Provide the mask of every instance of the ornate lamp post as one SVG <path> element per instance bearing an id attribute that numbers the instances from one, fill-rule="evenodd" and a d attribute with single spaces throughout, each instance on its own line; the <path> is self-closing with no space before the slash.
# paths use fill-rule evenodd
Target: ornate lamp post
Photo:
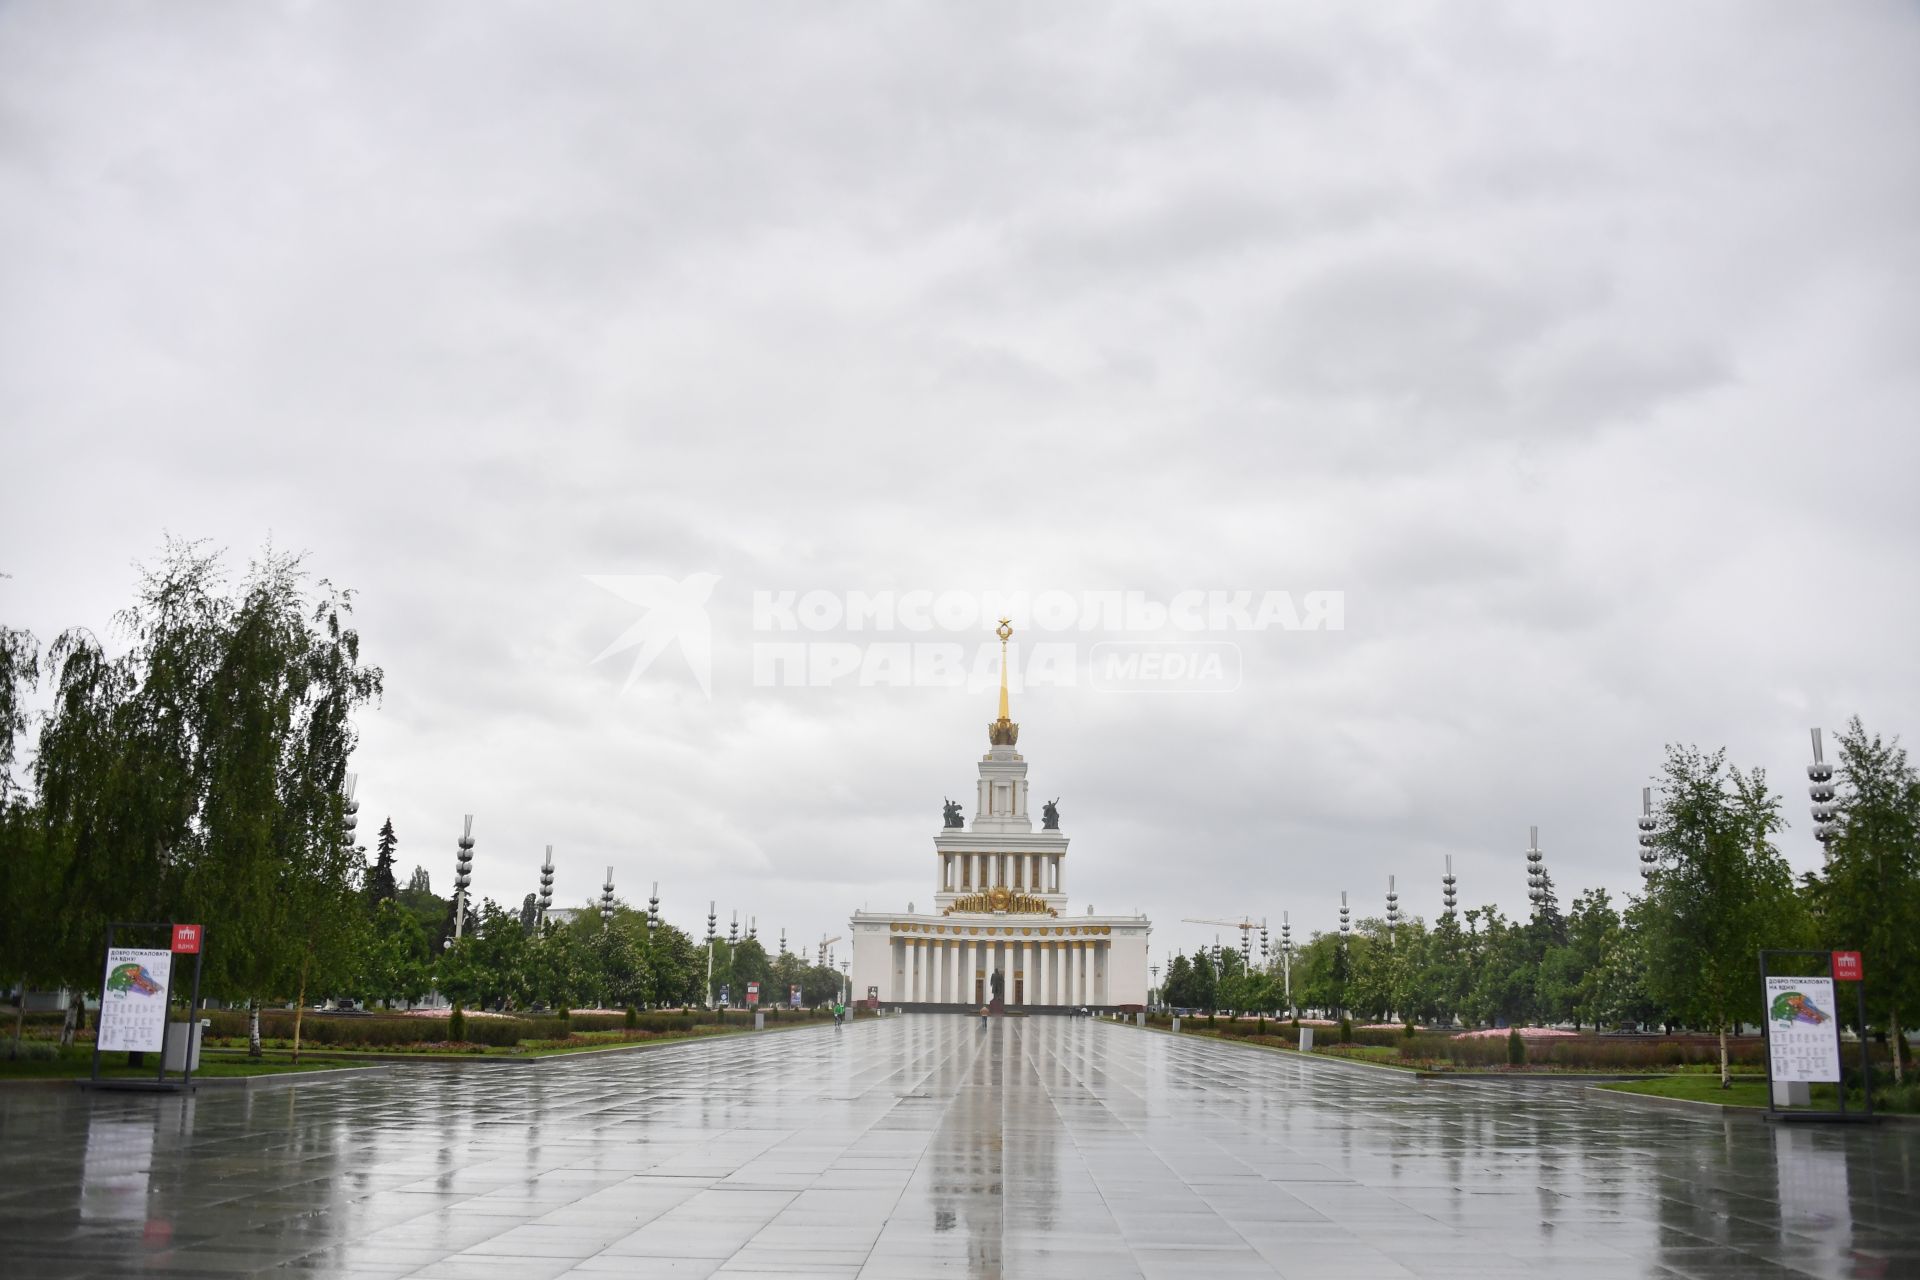
<path id="1" fill-rule="evenodd" d="M 1390 948 L 1396 946 L 1396 931 L 1401 919 L 1401 915 L 1398 905 L 1398 896 L 1395 890 L 1395 877 L 1389 874 L 1389 887 L 1386 897 L 1386 922 L 1388 927 Z"/>
<path id="2" fill-rule="evenodd" d="M 349 773 L 344 776 L 343 789 L 343 845 L 348 854 L 353 851 L 355 844 L 359 805 L 355 797 L 357 786 L 357 774 Z"/>
<path id="3" fill-rule="evenodd" d="M 537 931 L 544 927 L 551 907 L 553 893 L 554 867 L 552 855 L 553 846 L 549 844 L 546 848 L 546 856 L 541 869 L 540 890 L 535 924 Z"/>
<path id="4" fill-rule="evenodd" d="M 1446 873 L 1443 877 L 1443 913 L 1450 918 L 1455 915 L 1457 902 L 1456 887 L 1456 878 L 1453 873 L 1451 855 L 1446 855 L 1445 860 Z"/>
<path id="5" fill-rule="evenodd" d="M 463 935 L 475 842 L 471 835 L 473 815 L 464 815 L 463 835 L 457 840 L 457 849 L 454 904 L 455 910 L 454 939 L 458 940 Z"/>
<path id="6" fill-rule="evenodd" d="M 603 929 L 609 928 L 615 912 L 615 890 L 612 865 L 606 868 L 606 878 L 603 884 L 603 890 L 599 905 L 599 911 L 603 924 Z"/>
<path id="7" fill-rule="evenodd" d="M 1150 993 L 1150 1003 L 1156 1006 L 1160 1003 L 1157 999 L 1159 994 L 1158 983 L 1158 976 L 1160 969 L 1160 965 L 1156 963 L 1149 966 L 1153 982 L 1153 989 Z"/>
<path id="8" fill-rule="evenodd" d="M 1530 826 L 1529 847 L 1526 855 L 1529 866 L 1528 878 L 1529 886 L 1529 898 L 1533 905 L 1533 912 L 1536 919 L 1553 908 L 1554 902 L 1544 865 L 1544 855 L 1538 847 L 1537 836 L 1538 826 Z"/>
<path id="9" fill-rule="evenodd" d="M 1821 728 L 1813 728 L 1811 732 L 1813 763 L 1808 767 L 1809 793 L 1813 803 L 1811 812 L 1814 822 L 1813 835 L 1822 844 L 1824 860 L 1830 864 L 1833 858 L 1832 843 L 1840 835 L 1839 812 L 1835 805 L 1837 791 L 1833 784 L 1834 768 L 1824 760 Z"/>
<path id="10" fill-rule="evenodd" d="M 1271 961 L 1271 952 L 1268 927 L 1266 920 L 1263 916 L 1260 927 L 1262 970 L 1270 969 Z"/>
<path id="11" fill-rule="evenodd" d="M 779 955 L 784 957 L 788 951 L 784 927 L 780 930 L 779 939 Z"/>
<path id="12" fill-rule="evenodd" d="M 1344 1010 L 1344 1000 L 1346 993 L 1346 985 L 1350 978 L 1349 947 L 1350 926 L 1347 893 L 1344 889 L 1341 893 L 1341 906 L 1339 912 L 1339 946 L 1341 963 L 1340 972 L 1344 975 L 1341 981 L 1340 998 L 1342 1002 L 1340 1008 Z"/>
<path id="13" fill-rule="evenodd" d="M 1642 787 L 1642 812 L 1637 821 L 1639 832 L 1638 841 L 1640 848 L 1639 858 L 1641 865 L 1640 871 L 1644 884 L 1650 889 L 1650 883 L 1658 869 L 1659 855 L 1656 846 L 1656 832 L 1658 823 L 1653 813 L 1650 786 Z"/>
<path id="14" fill-rule="evenodd" d="M 1280 933 L 1280 953 L 1282 957 L 1284 993 L 1290 1017 L 1298 1016 L 1292 1000 L 1290 974 L 1291 958 L 1294 950 L 1290 935 L 1290 924 L 1288 913 L 1283 911 L 1283 920 Z"/>
<path id="15" fill-rule="evenodd" d="M 757 941 L 757 917 L 750 917 L 746 938 L 750 941 Z"/>
<path id="16" fill-rule="evenodd" d="M 660 900 L 657 880 L 652 885 L 652 891 L 649 899 L 648 918 L 649 935 L 658 927 L 660 922 L 659 909 Z"/>
<path id="17" fill-rule="evenodd" d="M 706 982 L 704 1003 L 707 1008 L 712 1008 L 712 980 L 714 960 L 714 949 L 716 938 L 716 920 L 715 903 L 710 899 L 710 907 L 707 919 L 707 933 L 706 938 L 708 949 Z"/>

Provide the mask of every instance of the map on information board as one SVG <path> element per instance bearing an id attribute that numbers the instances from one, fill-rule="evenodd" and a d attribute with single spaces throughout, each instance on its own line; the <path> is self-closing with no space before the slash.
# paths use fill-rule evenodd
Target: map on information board
<path id="1" fill-rule="evenodd" d="M 98 1023 L 97 1046 L 100 1051 L 160 1051 L 163 1047 L 172 956 L 169 950 L 111 948 L 108 955 Z"/>
<path id="2" fill-rule="evenodd" d="M 1838 1082 L 1841 1078 L 1839 1044 L 1833 981 L 1829 978 L 1769 976 L 1765 979 L 1770 1079 L 1781 1082 Z"/>

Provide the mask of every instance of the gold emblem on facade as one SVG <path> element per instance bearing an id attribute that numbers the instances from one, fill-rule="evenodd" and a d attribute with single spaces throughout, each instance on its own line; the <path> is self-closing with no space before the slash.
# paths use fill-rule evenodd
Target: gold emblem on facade
<path id="1" fill-rule="evenodd" d="M 1058 912 L 1038 896 L 998 886 L 991 889 L 959 897 L 942 911 L 943 915 L 1002 913 L 1013 915 L 1041 915 L 1057 917 Z"/>

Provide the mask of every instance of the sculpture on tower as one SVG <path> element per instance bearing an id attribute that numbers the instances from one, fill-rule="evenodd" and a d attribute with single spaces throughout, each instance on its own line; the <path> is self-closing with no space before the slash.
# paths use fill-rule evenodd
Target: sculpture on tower
<path id="1" fill-rule="evenodd" d="M 1059 830 L 1059 813 L 1056 799 L 1045 802 L 1042 809 L 1043 823 L 1043 830 L 1054 831 Z"/>
<path id="2" fill-rule="evenodd" d="M 960 804 L 947 798 L 944 804 L 943 811 L 944 829 L 960 829 L 964 827 L 964 821 Z"/>

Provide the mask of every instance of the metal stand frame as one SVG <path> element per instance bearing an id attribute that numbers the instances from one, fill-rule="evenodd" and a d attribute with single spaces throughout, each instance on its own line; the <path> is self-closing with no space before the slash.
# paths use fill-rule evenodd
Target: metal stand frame
<path id="1" fill-rule="evenodd" d="M 92 1055 L 89 1088 L 107 1090 L 180 1092 L 192 1089 L 193 1057 L 191 1038 L 200 1003 L 201 966 L 206 943 L 204 927 L 200 936 L 200 949 L 194 953 L 194 970 L 188 1008 L 188 1021 L 184 1024 L 189 1040 L 180 1076 L 170 1082 L 166 1077 L 166 1050 L 172 1027 L 171 1012 L 174 1000 L 174 984 L 170 975 L 166 1010 L 163 1018 L 162 1045 L 158 1052 L 159 1064 L 154 1081 L 102 1079 L 100 1075 L 100 1049 L 97 1031 Z M 108 922 L 106 952 L 113 951 L 116 932 L 120 930 L 165 930 L 171 947 L 173 922 Z"/>
<path id="2" fill-rule="evenodd" d="M 1872 1097 L 1872 1074 L 1869 1053 L 1864 985 L 1863 981 L 1856 983 L 1861 1068 L 1863 1085 L 1864 1111 L 1848 1111 L 1844 1076 L 1836 1085 L 1839 1110 L 1782 1110 L 1775 1105 L 1772 1072 L 1770 1010 L 1762 1009 L 1763 1050 L 1767 1069 L 1767 1120 L 1772 1121 L 1816 1121 L 1866 1123 L 1873 1120 Z M 1833 952 L 1795 949 L 1762 949 L 1759 953 L 1759 968 L 1764 993 L 1766 980 L 1770 975 L 1770 958 L 1780 956 L 1819 957 L 1827 964 L 1827 977 L 1835 983 L 1836 1005 L 1840 980 L 1833 974 Z M 1834 1033 L 1838 1042 L 1840 1027 L 1836 1007 Z"/>

